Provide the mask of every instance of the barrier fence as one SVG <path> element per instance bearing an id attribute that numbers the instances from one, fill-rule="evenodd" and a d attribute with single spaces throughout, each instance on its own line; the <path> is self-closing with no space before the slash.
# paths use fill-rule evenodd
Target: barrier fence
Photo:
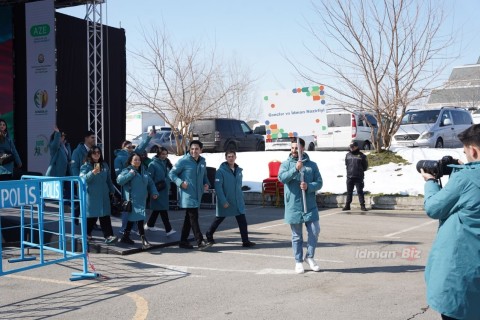
<path id="1" fill-rule="evenodd" d="M 83 259 L 83 272 L 73 272 L 70 280 L 74 281 L 82 279 L 99 277 L 97 273 L 88 271 L 88 249 L 86 229 L 86 217 L 85 186 L 83 181 L 77 177 L 45 177 L 24 175 L 20 180 L 0 182 L 0 232 L 2 236 L 2 242 L 0 246 L 0 253 L 2 260 L 0 267 L 0 276 L 10 274 L 76 259 Z M 75 218 L 75 209 L 79 210 L 79 216 Z M 75 224 L 77 218 L 80 223 Z"/>

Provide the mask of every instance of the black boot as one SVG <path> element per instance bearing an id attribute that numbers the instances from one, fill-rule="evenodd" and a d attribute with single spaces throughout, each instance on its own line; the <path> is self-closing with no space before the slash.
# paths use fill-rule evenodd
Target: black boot
<path id="1" fill-rule="evenodd" d="M 365 212 L 369 210 L 365 207 L 364 203 L 362 206 L 361 204 L 361 211 L 364 211 Z"/>
<path id="2" fill-rule="evenodd" d="M 342 211 L 347 211 L 351 210 L 350 205 L 351 204 L 346 204 L 342 209 Z"/>
<path id="3" fill-rule="evenodd" d="M 145 236 L 146 235 L 141 235 L 142 244 L 142 248 L 143 250 L 151 248 L 152 246 L 148 241 Z"/>
<path id="4" fill-rule="evenodd" d="M 130 238 L 130 231 L 124 230 L 122 237 L 119 240 L 119 242 L 128 244 L 132 244 L 136 243 Z"/>

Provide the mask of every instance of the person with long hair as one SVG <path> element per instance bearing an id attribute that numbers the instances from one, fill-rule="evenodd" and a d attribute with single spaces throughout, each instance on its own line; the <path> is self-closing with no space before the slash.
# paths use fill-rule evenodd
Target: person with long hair
<path id="1" fill-rule="evenodd" d="M 160 215 L 165 228 L 166 235 L 169 236 L 176 232 L 172 227 L 170 223 L 168 214 L 169 204 L 169 194 L 171 182 L 168 174 L 172 167 L 172 165 L 168 157 L 168 151 L 165 147 L 160 147 L 157 153 L 148 166 L 148 172 L 150 173 L 159 193 L 159 197 L 155 200 L 150 200 L 150 208 L 152 212 L 147 222 L 144 226 L 145 230 L 156 231 L 161 230 L 155 227 L 155 223 L 159 215 Z"/>
<path id="2" fill-rule="evenodd" d="M 153 200 L 157 199 L 159 195 L 157 191 L 154 183 L 148 172 L 142 164 L 140 155 L 133 153 L 128 158 L 126 165 L 127 165 L 117 177 L 117 183 L 122 187 L 125 194 L 125 200 L 131 201 L 131 212 L 128 213 L 128 222 L 121 238 L 119 241 L 128 244 L 134 244 L 134 241 L 129 236 L 135 221 L 137 224 L 140 236 L 142 240 L 142 249 L 147 249 L 151 247 L 151 245 L 145 237 L 144 222 L 146 215 L 146 202 L 149 192 Z"/>
<path id="3" fill-rule="evenodd" d="M 9 135 L 7 122 L 3 119 L 0 119 L 0 158 L 2 158 L 0 166 L 0 181 L 10 180 L 13 178 L 13 174 L 14 166 L 18 168 L 22 168 L 22 163 L 13 141 Z"/>
<path id="4" fill-rule="evenodd" d="M 107 163 L 104 161 L 101 149 L 97 146 L 93 146 L 88 152 L 85 161 L 80 170 L 80 177 L 85 179 L 86 185 L 86 205 L 87 227 L 87 235 L 91 240 L 91 233 L 98 219 L 100 220 L 100 225 L 106 244 L 114 243 L 117 239 L 114 235 L 110 217 L 111 213 L 110 197 L 114 192 L 114 186 L 111 178 L 110 169 Z"/>

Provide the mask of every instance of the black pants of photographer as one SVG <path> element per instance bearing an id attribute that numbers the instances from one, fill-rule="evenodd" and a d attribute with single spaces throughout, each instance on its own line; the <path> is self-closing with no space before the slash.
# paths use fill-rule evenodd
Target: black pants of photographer
<path id="1" fill-rule="evenodd" d="M 167 210 L 155 210 L 154 212 L 153 210 L 147 222 L 147 226 L 151 228 L 155 226 L 156 221 L 159 215 L 161 215 L 160 216 L 165 228 L 165 230 L 167 233 L 171 231 L 172 227 L 170 223 L 168 214 Z"/>
<path id="2" fill-rule="evenodd" d="M 144 224 L 144 220 L 138 220 L 140 221 L 136 221 L 138 229 L 138 231 L 140 236 L 144 236 L 145 235 Z M 135 222 L 133 221 L 128 221 L 125 229 L 129 234 L 132 229 L 133 227 Z"/>
<path id="3" fill-rule="evenodd" d="M 364 180 L 360 178 L 347 178 L 347 191 L 346 206 L 349 206 L 352 202 L 354 186 L 356 188 L 359 200 L 360 205 L 364 206 L 365 204 L 364 191 L 363 192 L 364 184 Z"/>
<path id="4" fill-rule="evenodd" d="M 192 229 L 195 238 L 197 242 L 197 244 L 200 244 L 203 240 L 203 236 L 200 230 L 198 219 L 198 208 L 187 208 L 186 210 L 184 222 L 182 229 L 180 241 L 182 243 L 187 243 L 188 241 L 188 237 L 190 233 L 190 229 Z"/>
<path id="5" fill-rule="evenodd" d="M 91 217 L 87 218 L 87 235 L 91 236 L 91 233 L 95 226 L 98 219 L 100 220 L 100 225 L 104 238 L 109 238 L 107 237 L 113 236 L 113 230 L 111 222 L 110 216 L 104 216 L 102 217 Z"/>

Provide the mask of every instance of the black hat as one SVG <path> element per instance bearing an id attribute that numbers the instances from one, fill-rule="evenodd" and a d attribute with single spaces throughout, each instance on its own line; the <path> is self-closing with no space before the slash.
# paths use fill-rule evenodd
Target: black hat
<path id="1" fill-rule="evenodd" d="M 358 142 L 354 141 L 350 144 L 350 147 L 358 147 Z"/>

